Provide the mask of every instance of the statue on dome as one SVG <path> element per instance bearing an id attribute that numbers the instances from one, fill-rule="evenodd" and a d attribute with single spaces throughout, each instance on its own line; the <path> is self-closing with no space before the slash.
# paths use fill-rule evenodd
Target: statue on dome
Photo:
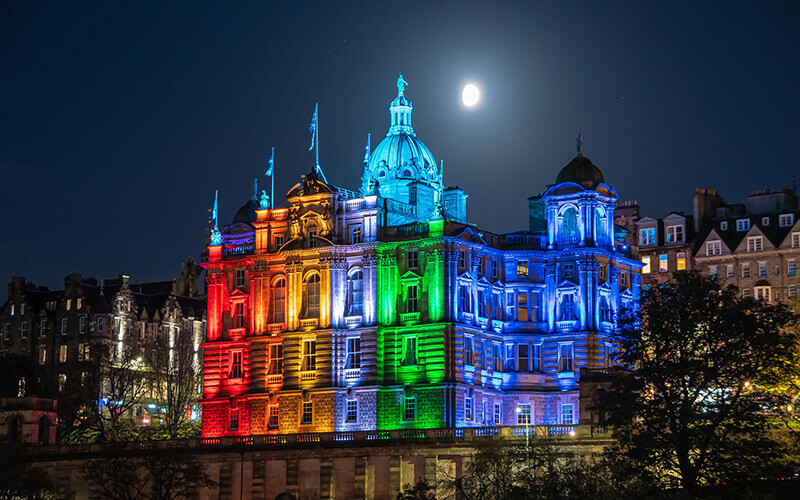
<path id="1" fill-rule="evenodd" d="M 398 94 L 400 96 L 404 95 L 404 90 L 405 88 L 408 84 L 403 78 L 402 74 L 399 74 L 399 76 L 397 80 L 397 84 Z"/>
<path id="2" fill-rule="evenodd" d="M 262 192 L 260 198 L 259 204 L 261 209 L 268 208 L 269 208 L 269 196 L 267 195 L 265 190 L 262 190 Z"/>

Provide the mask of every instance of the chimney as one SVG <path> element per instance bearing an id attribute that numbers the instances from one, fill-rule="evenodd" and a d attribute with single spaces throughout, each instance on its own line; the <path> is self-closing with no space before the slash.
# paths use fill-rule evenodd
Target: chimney
<path id="1" fill-rule="evenodd" d="M 717 208 L 725 204 L 722 197 L 717 193 L 715 189 L 703 188 L 697 187 L 693 199 L 694 231 L 698 233 L 708 220 L 716 216 Z"/>

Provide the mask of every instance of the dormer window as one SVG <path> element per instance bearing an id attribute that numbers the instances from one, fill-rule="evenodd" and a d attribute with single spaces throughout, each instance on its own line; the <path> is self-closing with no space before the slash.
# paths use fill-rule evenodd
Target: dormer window
<path id="1" fill-rule="evenodd" d="M 750 220 L 748 219 L 740 219 L 736 221 L 737 227 L 737 232 L 741 232 L 749 230 L 750 226 Z"/>
<path id="2" fill-rule="evenodd" d="M 684 241 L 684 229 L 682 225 L 675 225 L 673 226 L 667 226 L 667 243 L 680 243 Z"/>
<path id="3" fill-rule="evenodd" d="M 793 219 L 793 214 L 781 214 L 779 217 L 779 226 L 782 227 L 788 227 L 792 226 L 794 222 Z"/>
<path id="4" fill-rule="evenodd" d="M 721 255 L 722 251 L 721 246 L 721 240 L 714 240 L 706 242 L 706 255 L 709 256 Z"/>
<path id="5" fill-rule="evenodd" d="M 409 169 L 405 169 L 403 173 L 403 176 L 406 177 L 413 177 L 413 174 L 411 170 Z"/>
<path id="6" fill-rule="evenodd" d="M 643 228 L 645 229 L 640 229 L 639 234 L 640 242 L 640 246 L 647 246 L 656 244 L 656 239 L 655 228 Z"/>
<path id="7" fill-rule="evenodd" d="M 755 236 L 753 237 L 748 237 L 747 244 L 747 252 L 759 252 L 763 250 L 763 236 Z"/>
<path id="8" fill-rule="evenodd" d="M 720 224 L 720 229 L 724 231 L 728 229 L 728 225 L 727 221 L 722 221 Z"/>
<path id="9" fill-rule="evenodd" d="M 769 217 L 762 217 L 762 222 L 761 220 L 762 226 L 768 226 L 769 224 Z"/>
<path id="10" fill-rule="evenodd" d="M 380 170 L 377 177 L 380 179 L 381 178 L 385 178 L 386 176 L 386 172 L 384 170 Z"/>

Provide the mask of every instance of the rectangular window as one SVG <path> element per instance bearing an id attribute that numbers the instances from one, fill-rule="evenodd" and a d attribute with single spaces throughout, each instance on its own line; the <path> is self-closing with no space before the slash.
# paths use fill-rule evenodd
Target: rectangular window
<path id="1" fill-rule="evenodd" d="M 403 419 L 407 421 L 415 420 L 416 406 L 416 400 L 414 396 L 410 397 L 404 397 L 403 402 Z"/>
<path id="2" fill-rule="evenodd" d="M 84 349 L 84 353 L 83 360 L 87 361 L 90 360 L 90 344 L 85 344 Z"/>
<path id="3" fill-rule="evenodd" d="M 564 264 L 564 277 L 566 278 L 570 278 L 574 277 L 574 264 L 570 263 L 566 263 L 568 264 Z"/>
<path id="4" fill-rule="evenodd" d="M 502 425 L 502 413 L 501 404 L 499 403 L 495 403 L 494 406 L 494 414 L 493 423 L 496 425 Z"/>
<path id="5" fill-rule="evenodd" d="M 457 262 L 458 268 L 462 269 L 466 269 L 467 266 L 466 261 L 466 252 L 463 250 L 458 250 L 458 257 Z"/>
<path id="6" fill-rule="evenodd" d="M 742 264 L 742 278 L 745 279 L 749 279 L 750 277 L 750 268 L 749 263 L 746 263 Z"/>
<path id="7" fill-rule="evenodd" d="M 9 340 L 10 338 L 10 324 L 6 322 L 3 326 L 3 339 L 5 340 Z"/>
<path id="8" fill-rule="evenodd" d="M 413 366 L 417 365 L 417 337 L 413 336 L 407 336 L 403 338 L 402 349 L 402 366 Z"/>
<path id="9" fill-rule="evenodd" d="M 274 242 L 275 250 L 278 251 L 284 244 L 284 236 L 282 235 L 278 235 L 274 237 Z"/>
<path id="10" fill-rule="evenodd" d="M 795 276 L 796 274 L 796 261 L 793 259 L 787 261 L 787 274 L 790 276 Z"/>
<path id="11" fill-rule="evenodd" d="M 529 365 L 529 344 L 517 344 L 517 370 L 521 372 L 527 372 L 530 370 Z"/>
<path id="12" fill-rule="evenodd" d="M 484 264 L 484 260 L 482 256 L 477 256 L 476 259 L 477 259 L 476 264 L 477 262 L 477 272 L 480 276 L 481 275 L 485 274 Z"/>
<path id="13" fill-rule="evenodd" d="M 464 346 L 463 361 L 464 365 L 470 366 L 474 365 L 474 337 L 464 337 Z"/>
<path id="14" fill-rule="evenodd" d="M 479 317 L 486 317 L 485 305 L 485 292 L 482 290 L 478 290 L 477 295 L 477 313 Z"/>
<path id="15" fill-rule="evenodd" d="M 768 277 L 767 276 L 767 263 L 765 262 L 759 262 L 759 277 L 764 278 Z"/>
<path id="16" fill-rule="evenodd" d="M 40 321 L 40 325 L 39 336 L 41 338 L 46 337 L 47 329 L 47 320 L 43 319 Z"/>
<path id="17" fill-rule="evenodd" d="M 43 345 L 38 348 L 38 360 L 40 365 L 44 365 L 46 361 L 46 349 Z"/>
<path id="18" fill-rule="evenodd" d="M 22 321 L 20 327 L 20 336 L 23 340 L 27 338 L 27 328 L 28 322 L 26 321 Z"/>
<path id="19" fill-rule="evenodd" d="M 574 424 L 573 404 L 569 403 L 570 404 L 561 404 L 561 425 L 570 425 Z"/>
<path id="20" fill-rule="evenodd" d="M 243 269 L 237 269 L 236 272 L 236 286 L 237 288 L 241 288 L 245 286 L 246 280 L 246 271 Z"/>
<path id="21" fill-rule="evenodd" d="M 313 423 L 313 402 L 302 402 L 302 408 L 301 425 L 309 425 Z"/>
<path id="22" fill-rule="evenodd" d="M 85 334 L 86 332 L 86 324 L 87 320 L 86 316 L 80 316 L 79 319 L 79 333 L 81 334 Z"/>
<path id="23" fill-rule="evenodd" d="M 230 355 L 230 367 L 229 378 L 234 379 L 239 379 L 243 378 L 243 368 L 242 364 L 243 356 L 243 351 L 232 351 Z"/>
<path id="24" fill-rule="evenodd" d="M 642 263 L 644 264 L 642 268 L 642 272 L 643 274 L 647 274 L 651 272 L 651 257 L 649 256 L 642 256 L 641 259 Z"/>
<path id="25" fill-rule="evenodd" d="M 517 425 L 530 425 L 532 422 L 531 403 L 519 403 L 517 407 Z"/>
<path id="26" fill-rule="evenodd" d="M 791 246 L 792 248 L 796 248 L 800 247 L 800 232 L 793 232 L 791 235 Z"/>
<path id="27" fill-rule="evenodd" d="M 491 260 L 490 267 L 491 265 L 491 277 L 493 278 L 497 278 L 498 276 L 498 262 L 495 260 Z"/>
<path id="28" fill-rule="evenodd" d="M 734 277 L 734 266 L 732 265 L 727 265 L 726 270 L 726 277 L 729 279 L 733 279 Z"/>
<path id="29" fill-rule="evenodd" d="M 779 226 L 782 227 L 789 227 L 793 225 L 793 214 L 781 214 L 779 217 Z"/>
<path id="30" fill-rule="evenodd" d="M 283 350 L 283 344 L 271 344 L 270 347 L 270 354 L 269 374 L 274 375 L 283 374 L 283 365 L 284 361 Z"/>
<path id="31" fill-rule="evenodd" d="M 354 423 L 358 421 L 358 401 L 354 399 L 350 400 L 347 400 L 346 407 L 346 423 Z"/>
<path id="32" fill-rule="evenodd" d="M 407 252 L 407 268 L 412 269 L 418 268 L 419 263 L 418 260 L 418 250 L 412 250 Z"/>
<path id="33" fill-rule="evenodd" d="M 347 350 L 346 365 L 346 369 L 354 369 L 361 368 L 361 339 L 357 337 L 353 338 L 348 338 L 346 344 Z"/>
<path id="34" fill-rule="evenodd" d="M 67 311 L 71 310 L 71 307 L 72 303 L 71 299 L 67 299 L 66 301 L 65 308 Z"/>
<path id="35" fill-rule="evenodd" d="M 677 255 L 677 265 L 676 267 L 678 271 L 682 271 L 686 269 L 686 256 L 685 252 L 678 252 Z"/>
<path id="36" fill-rule="evenodd" d="M 352 244 L 358 244 L 363 242 L 362 230 L 360 225 L 356 226 L 353 226 L 351 230 L 351 240 Z"/>
<path id="37" fill-rule="evenodd" d="M 418 307 L 418 285 L 409 285 L 407 289 L 406 312 L 411 313 L 419 312 Z"/>
<path id="38" fill-rule="evenodd" d="M 766 217 L 762 217 L 761 222 L 763 227 L 764 226 L 768 226 L 769 224 L 769 218 L 767 215 Z"/>
<path id="39" fill-rule="evenodd" d="M 797 294 L 797 286 L 795 285 L 790 285 L 788 291 L 788 296 L 791 297 L 795 297 Z"/>
<path id="40" fill-rule="evenodd" d="M 466 313 L 472 313 L 472 309 L 470 303 L 470 289 L 467 285 L 463 285 L 459 287 L 459 311 Z"/>
<path id="41" fill-rule="evenodd" d="M 683 226 L 679 225 L 669 226 L 666 228 L 667 232 L 667 243 L 678 243 L 683 242 Z"/>
<path id="42" fill-rule="evenodd" d="M 239 302 L 234 305 L 234 328 L 243 328 L 245 325 L 245 307 L 244 303 Z"/>
<path id="43" fill-rule="evenodd" d="M 573 344 L 559 344 L 559 372 L 573 372 Z"/>
<path id="44" fill-rule="evenodd" d="M 750 220 L 748 219 L 740 219 L 736 221 L 737 231 L 737 232 L 741 232 L 749 230 L 750 226 Z"/>
<path id="45" fill-rule="evenodd" d="M 505 370 L 507 372 L 512 372 L 516 371 L 516 360 L 514 348 L 514 344 L 505 344 L 506 355 Z"/>
<path id="46" fill-rule="evenodd" d="M 279 405 L 269 405 L 269 413 L 268 428 L 273 429 L 277 429 L 279 426 Z"/>
<path id="47" fill-rule="evenodd" d="M 78 346 L 78 360 L 81 361 L 84 359 L 84 345 L 83 343 L 79 343 Z"/>
<path id="48" fill-rule="evenodd" d="M 710 273 L 711 277 L 716 278 L 717 276 L 717 266 L 711 266 L 710 269 Z"/>
<path id="49" fill-rule="evenodd" d="M 302 358 L 301 371 L 312 371 L 316 370 L 316 340 L 304 340 L 302 343 Z"/>
<path id="50" fill-rule="evenodd" d="M 755 298 L 761 300 L 769 301 L 770 299 L 770 287 L 756 287 L 755 290 Z"/>
<path id="51" fill-rule="evenodd" d="M 660 255 L 659 256 L 659 270 L 661 273 L 668 272 L 668 255 L 666 254 L 662 254 Z"/>
<path id="52" fill-rule="evenodd" d="M 706 242 L 706 255 L 709 256 L 721 255 L 722 252 L 721 247 L 721 240 L 714 240 Z"/>
<path id="53" fill-rule="evenodd" d="M 528 308 L 528 297 L 527 292 L 519 292 L 517 296 L 517 321 L 529 321 Z"/>
<path id="54" fill-rule="evenodd" d="M 749 288 L 743 288 L 742 291 L 742 296 L 746 298 L 752 296 L 752 290 Z"/>
<path id="55" fill-rule="evenodd" d="M 61 335 L 67 335 L 67 318 L 62 318 L 61 325 Z"/>
<path id="56" fill-rule="evenodd" d="M 66 363 L 67 361 L 67 355 L 68 351 L 67 349 L 67 345 L 61 345 L 59 349 L 59 362 L 62 363 Z"/>
<path id="57" fill-rule="evenodd" d="M 98 317 L 97 320 L 97 331 L 98 333 L 102 333 L 104 330 L 104 318 L 102 317 Z"/>
<path id="58" fill-rule="evenodd" d="M 544 318 L 541 312 L 541 294 L 538 290 L 531 293 L 531 315 L 530 317 L 531 321 L 538 321 L 536 322 L 544 321 Z"/>
<path id="59" fill-rule="evenodd" d="M 528 261 L 524 260 L 520 260 L 518 261 L 517 262 L 517 275 L 520 277 L 528 277 L 529 273 L 529 265 Z"/>
<path id="60" fill-rule="evenodd" d="M 503 372 L 503 366 L 502 359 L 503 361 L 501 350 L 501 344 L 496 343 L 491 345 L 493 349 L 492 358 L 492 371 L 499 372 Z"/>
<path id="61" fill-rule="evenodd" d="M 606 266 L 601 264 L 599 267 L 598 274 L 599 274 L 599 278 L 601 281 L 605 281 L 606 279 Z"/>
<path id="62" fill-rule="evenodd" d="M 464 419 L 467 420 L 472 420 L 473 418 L 473 407 L 472 409 L 473 398 L 471 397 L 465 397 L 464 410 Z"/>
<path id="63" fill-rule="evenodd" d="M 656 244 L 655 237 L 655 228 L 643 228 L 645 229 L 640 229 L 639 233 L 640 237 L 640 246 L 647 246 Z"/>
<path id="64" fill-rule="evenodd" d="M 229 424 L 228 429 L 231 431 L 237 431 L 239 427 L 239 408 L 231 408 L 229 411 Z"/>
<path id="65" fill-rule="evenodd" d="M 540 344 L 536 344 L 532 346 L 532 351 L 533 371 L 539 373 L 544 372 L 543 368 L 542 345 Z"/>
<path id="66" fill-rule="evenodd" d="M 763 238 L 760 236 L 755 236 L 751 237 L 748 237 L 747 242 L 747 252 L 759 252 L 763 250 Z"/>
<path id="67" fill-rule="evenodd" d="M 628 273 L 624 271 L 620 273 L 620 283 L 623 287 L 627 287 L 628 285 Z"/>

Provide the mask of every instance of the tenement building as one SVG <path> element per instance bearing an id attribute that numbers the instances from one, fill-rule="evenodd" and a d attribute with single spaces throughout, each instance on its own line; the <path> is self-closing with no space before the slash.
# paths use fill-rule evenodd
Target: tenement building
<path id="1" fill-rule="evenodd" d="M 611 337 L 620 308 L 637 304 L 643 264 L 627 255 L 615 238 L 614 212 L 617 194 L 581 150 L 558 174 L 530 212 L 530 230 L 498 235 L 468 222 L 465 192 L 444 185 L 442 169 L 411 126 L 412 103 L 404 96 L 405 82 L 398 80 L 398 96 L 391 103 L 388 135 L 365 158 L 359 191 L 350 191 L 327 181 L 317 165 L 286 194 L 287 207 L 273 209 L 267 197 L 254 195 L 236 214 L 232 223 L 220 228 L 215 221 L 207 251 L 207 339 L 203 345 L 204 361 L 202 431 L 204 438 L 277 434 L 532 425 L 575 425 L 579 419 L 579 369 L 611 366 L 616 348 Z"/>
<path id="2" fill-rule="evenodd" d="M 642 218 L 635 222 L 638 236 L 636 252 L 643 265 L 642 272 L 645 285 L 660 283 L 670 280 L 676 271 L 696 269 L 715 277 L 724 285 L 732 284 L 738 286 L 743 296 L 750 296 L 769 301 L 776 301 L 797 296 L 797 264 L 800 259 L 800 229 L 797 197 L 793 190 L 772 191 L 760 190 L 747 197 L 746 204 L 727 204 L 715 190 L 698 188 L 694 196 L 694 214 L 690 215 L 674 212 L 662 219 Z"/>
<path id="3" fill-rule="evenodd" d="M 133 284 L 126 275 L 100 282 L 74 273 L 64 277 L 64 290 L 53 290 L 27 282 L 24 277 L 14 277 L 8 286 L 8 300 L 0 308 L 0 323 L 2 330 L 0 357 L 21 359 L 24 366 L 34 367 L 29 376 L 20 376 L 16 393 L 3 396 L 49 396 L 59 399 L 65 390 L 84 385 L 84 381 L 68 380 L 69 377 L 84 377 L 92 373 L 91 366 L 106 366 L 110 363 L 124 363 L 139 372 L 144 389 L 138 391 L 140 403 L 129 409 L 126 417 L 146 424 L 157 418 L 158 387 L 151 375 L 157 370 L 166 369 L 156 352 L 160 346 L 173 346 L 184 342 L 192 345 L 199 369 L 201 356 L 200 345 L 205 336 L 205 299 L 198 294 L 197 284 L 202 268 L 190 261 L 185 264 L 178 281 Z M 105 383 L 98 383 L 101 393 L 93 397 L 102 405 L 108 396 L 103 392 Z"/>

